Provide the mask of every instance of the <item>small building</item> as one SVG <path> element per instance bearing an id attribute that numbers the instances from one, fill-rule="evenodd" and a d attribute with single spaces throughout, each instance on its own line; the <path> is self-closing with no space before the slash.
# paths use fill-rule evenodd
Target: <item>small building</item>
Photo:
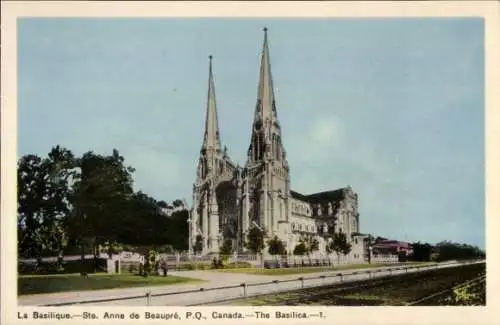
<path id="1" fill-rule="evenodd" d="M 384 240 L 372 246 L 374 254 L 391 254 L 400 256 L 402 255 L 407 256 L 411 255 L 413 251 L 410 243 L 394 240 Z"/>

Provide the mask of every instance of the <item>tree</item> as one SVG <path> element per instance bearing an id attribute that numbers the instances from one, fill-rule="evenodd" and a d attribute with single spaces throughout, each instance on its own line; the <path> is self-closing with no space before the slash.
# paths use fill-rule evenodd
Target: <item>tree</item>
<path id="1" fill-rule="evenodd" d="M 307 255 L 309 260 L 310 265 L 311 263 L 311 254 L 318 250 L 319 248 L 319 243 L 317 239 L 312 236 L 303 236 L 300 240 L 299 244 L 294 248 L 293 254 L 302 256 L 303 255 Z"/>
<path id="2" fill-rule="evenodd" d="M 25 155 L 18 162 L 17 174 L 18 180 L 18 249 L 21 256 L 32 257 L 39 257 L 42 253 L 42 247 L 40 231 L 41 224 L 44 222 L 43 209 L 44 211 L 44 197 L 46 196 L 47 186 L 45 180 L 48 173 L 47 164 L 39 157 L 35 155 Z"/>
<path id="3" fill-rule="evenodd" d="M 293 251 L 293 254 L 298 256 L 302 256 L 306 254 L 307 253 L 307 249 L 305 243 L 303 242 L 301 242 L 297 245 L 296 245 Z"/>
<path id="4" fill-rule="evenodd" d="M 182 201 L 183 200 L 177 199 L 173 201 L 172 204 L 174 208 L 183 207 L 184 205 Z"/>
<path id="5" fill-rule="evenodd" d="M 166 226 L 168 231 L 166 232 L 168 239 L 167 241 L 177 250 L 187 250 L 189 246 L 188 240 L 189 236 L 189 223 L 188 225 L 189 211 L 187 210 L 180 210 L 174 212 L 167 220 Z"/>
<path id="6" fill-rule="evenodd" d="M 111 258 L 113 254 L 118 254 L 124 250 L 123 245 L 122 245 L 116 241 L 107 241 L 100 245 L 99 246 L 99 253 L 107 253 L 109 257 L 110 258 Z"/>
<path id="7" fill-rule="evenodd" d="M 56 146 L 49 152 L 48 157 L 43 159 L 35 155 L 26 155 L 21 158 L 18 163 L 18 251 L 21 256 L 34 257 L 40 257 L 44 255 L 60 255 L 67 244 L 66 224 L 65 220 L 71 212 L 73 194 L 71 190 L 71 184 L 78 173 L 75 169 L 75 160 L 73 154 L 69 150 Z"/>
<path id="8" fill-rule="evenodd" d="M 310 263 L 311 261 L 311 254 L 318 250 L 319 248 L 319 243 L 317 239 L 311 236 L 308 236 L 303 239 L 305 245 L 306 253 L 308 256 Z"/>
<path id="9" fill-rule="evenodd" d="M 437 254 L 437 260 L 440 261 L 452 260 L 473 259 L 484 258 L 486 253 L 476 246 L 471 245 L 467 244 L 456 243 L 448 241 L 443 241 L 435 245 L 435 250 Z"/>
<path id="10" fill-rule="evenodd" d="M 432 245 L 428 243 L 424 243 L 418 242 L 412 244 L 412 248 L 413 252 L 410 257 L 411 260 L 416 261 L 430 261 L 433 249 Z"/>
<path id="11" fill-rule="evenodd" d="M 122 217 L 126 210 L 127 202 L 133 194 L 133 182 L 132 175 L 134 168 L 124 165 L 124 157 L 119 154 L 118 150 L 114 149 L 111 155 L 107 156 L 98 155 L 91 151 L 84 154 L 76 163 L 81 172 L 81 176 L 73 185 L 75 194 L 74 203 L 75 208 L 69 223 L 72 235 L 81 248 L 82 264 L 85 252 L 85 243 L 91 242 L 92 250 L 97 263 L 98 247 L 106 242 L 117 241 L 119 234 L 123 229 Z"/>
<path id="12" fill-rule="evenodd" d="M 346 255 L 350 253 L 351 249 L 351 245 L 347 240 L 346 234 L 342 232 L 337 232 L 339 233 L 335 233 L 331 241 L 328 246 L 328 250 L 331 252 L 335 252 L 336 253 L 338 258 L 338 262 L 340 262 L 340 255 Z"/>
<path id="13" fill-rule="evenodd" d="M 144 262 L 143 277 L 147 277 L 157 271 L 159 262 L 159 256 L 158 252 L 153 249 L 147 248 L 146 248 L 143 253 L 144 257 Z"/>
<path id="14" fill-rule="evenodd" d="M 269 254 L 274 255 L 286 255 L 286 249 L 283 241 L 281 240 L 276 236 L 275 236 L 268 241 L 268 250 Z"/>
<path id="15" fill-rule="evenodd" d="M 264 248 L 264 244 L 265 232 L 257 227 L 251 227 L 248 232 L 247 236 L 247 240 L 245 243 L 245 248 L 246 248 L 252 252 L 252 253 L 261 255 Z"/>
<path id="16" fill-rule="evenodd" d="M 194 251 L 197 254 L 201 253 L 203 249 L 203 237 L 201 235 L 197 235 L 195 240 Z"/>
<path id="17" fill-rule="evenodd" d="M 165 201 L 161 200 L 157 202 L 157 206 L 161 209 L 165 209 L 169 207 L 167 203 Z"/>
<path id="18" fill-rule="evenodd" d="M 224 239 L 223 243 L 219 249 L 219 252 L 223 259 L 227 259 L 233 252 L 233 244 L 232 240 L 228 239 Z"/>

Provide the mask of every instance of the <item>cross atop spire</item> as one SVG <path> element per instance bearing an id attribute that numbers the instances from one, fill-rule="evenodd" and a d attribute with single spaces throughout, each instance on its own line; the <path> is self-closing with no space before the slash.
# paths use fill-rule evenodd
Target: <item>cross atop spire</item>
<path id="1" fill-rule="evenodd" d="M 261 63 L 257 98 L 257 102 L 255 116 L 255 121 L 268 119 L 271 121 L 276 119 L 275 99 L 270 59 L 268 42 L 267 27 L 263 27 L 264 35 L 264 39 L 261 57 Z"/>
<path id="2" fill-rule="evenodd" d="M 202 149 L 211 149 L 219 151 L 221 150 L 221 143 L 220 139 L 218 122 L 216 101 L 214 79 L 213 81 L 212 62 L 213 56 L 209 54 L 209 74 L 208 91 L 207 106 L 205 124 L 205 131 Z"/>

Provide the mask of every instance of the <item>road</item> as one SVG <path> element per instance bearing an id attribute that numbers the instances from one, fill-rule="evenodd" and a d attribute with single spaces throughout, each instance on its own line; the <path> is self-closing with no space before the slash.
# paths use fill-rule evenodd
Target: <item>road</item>
<path id="1" fill-rule="evenodd" d="M 416 269 L 406 269 L 394 270 L 404 266 L 395 266 L 393 267 L 383 267 L 370 269 L 372 273 L 364 273 L 368 270 L 334 270 L 302 275 L 298 274 L 290 275 L 253 275 L 213 271 L 192 271 L 168 272 L 172 275 L 201 279 L 208 282 L 202 283 L 161 286 L 90 291 L 70 292 L 22 296 L 18 298 L 18 305 L 44 305 L 67 304 L 104 299 L 114 299 L 137 296 L 133 299 L 84 303 L 88 306 L 164 306 L 168 305 L 177 306 L 197 305 L 227 299 L 235 299 L 247 296 L 267 293 L 287 291 L 307 287 L 320 286 L 333 283 L 362 280 L 377 276 L 395 275 L 407 272 L 416 272 Z M 420 269 L 439 268 L 450 267 L 458 264 L 448 263 L 435 266 L 427 266 Z M 209 290 L 213 288 L 236 286 L 231 288 L 216 290 Z M 151 291 L 151 296 L 149 302 L 145 295 Z M 302 276 L 305 281 L 290 281 L 296 280 Z M 192 291 L 187 293 L 173 294 L 181 291 Z M 269 283 L 263 285 L 253 286 L 258 283 Z M 246 288 L 239 285 L 246 282 Z M 353 275 L 347 275 L 354 272 L 359 272 Z M 337 276 L 340 272 L 344 276 Z M 326 278 L 317 278 L 324 275 Z M 278 279 L 277 283 L 271 282 Z M 306 278 L 316 278 L 308 280 Z"/>

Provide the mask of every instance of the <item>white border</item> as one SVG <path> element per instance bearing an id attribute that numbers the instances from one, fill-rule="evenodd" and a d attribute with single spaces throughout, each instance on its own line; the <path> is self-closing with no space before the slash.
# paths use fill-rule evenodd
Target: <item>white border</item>
<path id="1" fill-rule="evenodd" d="M 385 2 L 372 1 L 366 2 L 272 2 L 253 1 L 249 2 L 69 2 L 49 1 L 41 2 L 1 1 L 1 78 L 1 218 L 1 324 L 30 323 L 30 321 L 17 321 L 17 310 L 34 310 L 34 308 L 18 308 L 16 289 L 16 241 L 16 172 L 17 146 L 15 141 L 17 133 L 17 64 L 16 21 L 18 17 L 165 17 L 323 17 L 456 17 L 460 16 L 481 17 L 485 18 L 486 86 L 485 136 L 486 140 L 486 243 L 488 255 L 487 272 L 487 307 L 451 307 L 363 307 L 362 312 L 356 308 L 336 307 L 309 307 L 307 311 L 318 310 L 329 316 L 325 319 L 313 321 L 331 324 L 492 324 L 500 318 L 494 307 L 499 305 L 499 255 L 496 251 L 500 245 L 498 233 L 499 224 L 500 176 L 499 168 L 500 130 L 500 83 L 500 41 L 499 6 L 497 1 Z M 142 313 L 146 308 L 57 307 L 50 310 L 65 311 L 94 311 L 100 314 L 105 310 L 129 312 L 133 310 Z M 286 322 L 290 324 L 305 323 L 299 320 L 271 320 L 266 322 Z M 256 310 L 251 307 L 230 307 L 233 311 Z M 196 310 L 228 310 L 228 307 L 215 308 L 203 307 Z M 189 308 L 169 307 L 168 311 L 184 311 Z M 164 312 L 166 308 L 150 307 L 149 311 Z M 274 311 L 278 308 L 266 307 L 258 310 Z M 238 322 L 252 323 L 256 320 L 238 320 Z M 36 324 L 52 322 L 36 321 Z M 97 323 L 107 323 L 102 319 Z M 135 323 L 139 321 L 127 320 Z"/>

